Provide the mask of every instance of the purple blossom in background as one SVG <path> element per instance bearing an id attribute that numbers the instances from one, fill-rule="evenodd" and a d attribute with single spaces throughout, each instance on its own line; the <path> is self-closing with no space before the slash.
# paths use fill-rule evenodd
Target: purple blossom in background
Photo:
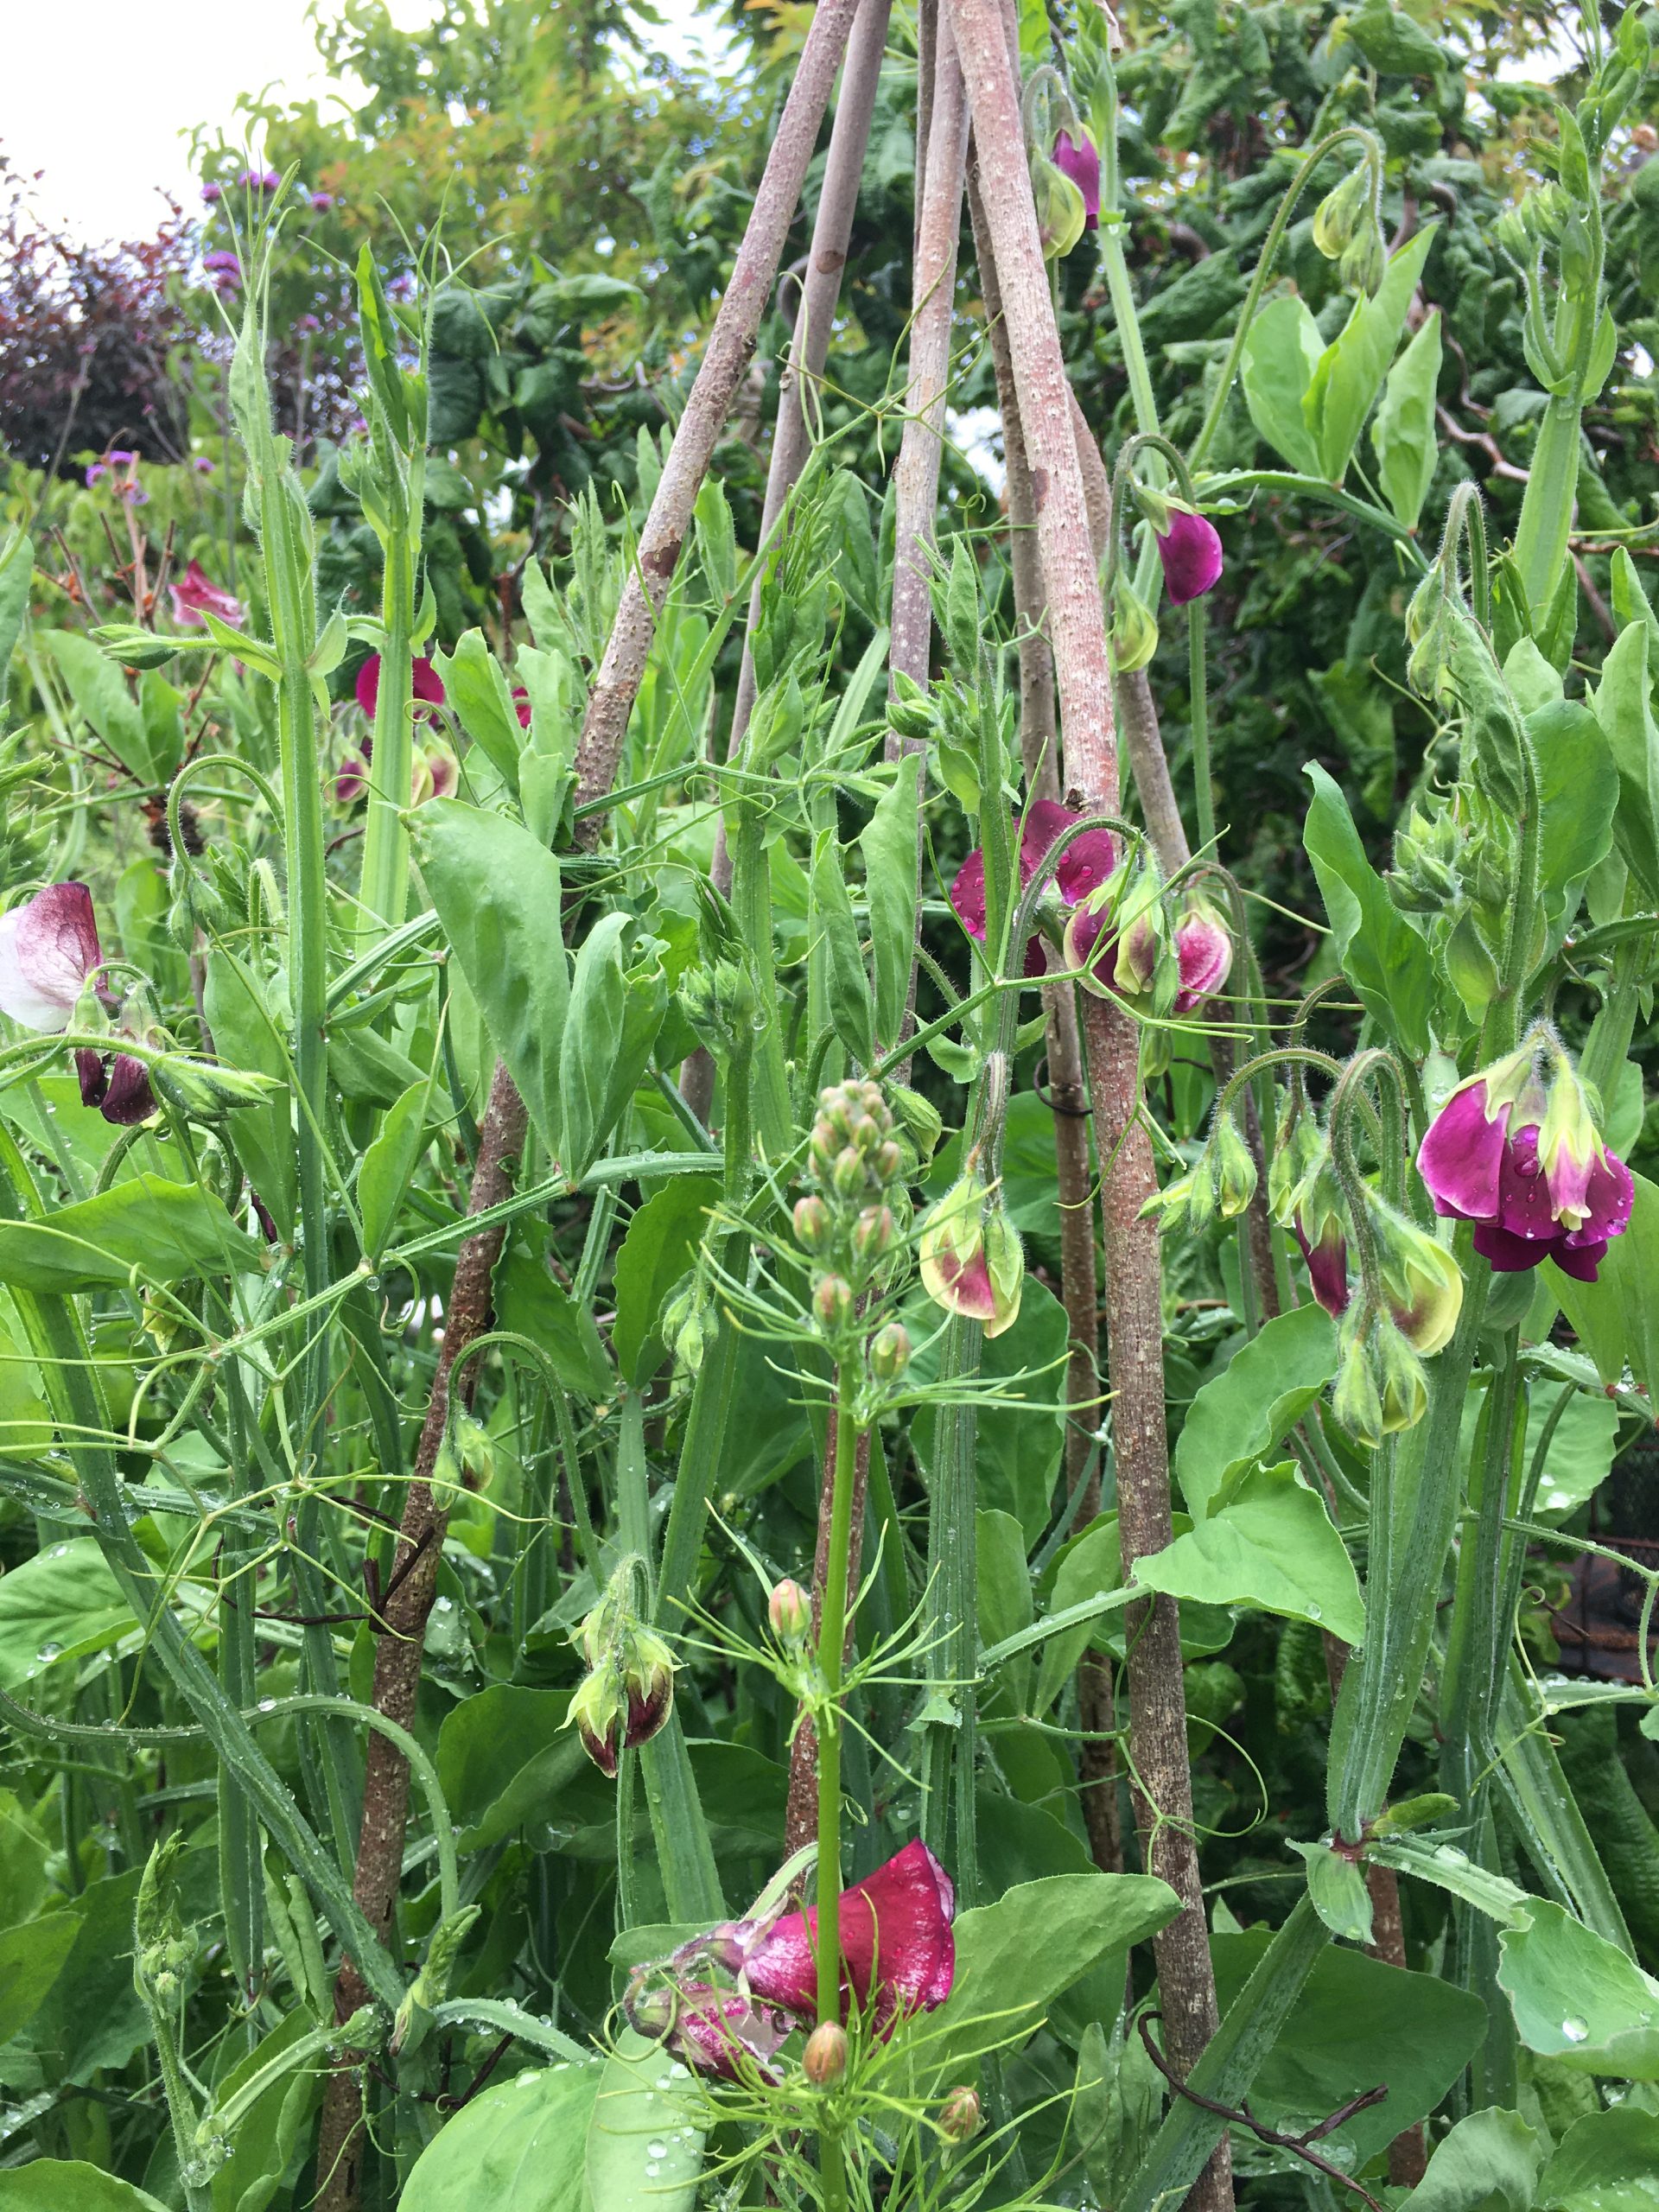
<path id="1" fill-rule="evenodd" d="M 223 189 L 221 185 L 216 181 L 208 181 L 202 186 L 200 196 L 204 203 L 209 206 L 216 205 L 221 200 Z"/>
<path id="2" fill-rule="evenodd" d="M 111 466 L 130 466 L 137 460 L 135 452 L 126 449 L 111 449 L 106 457 Z"/>
<path id="3" fill-rule="evenodd" d="M 1052 157 L 1055 166 L 1077 187 L 1084 202 L 1085 231 L 1098 230 L 1101 194 L 1101 169 L 1098 152 L 1086 132 L 1076 142 L 1064 129 L 1056 135 Z"/>
<path id="4" fill-rule="evenodd" d="M 93 486 L 110 472 L 106 463 L 100 461 L 96 461 L 88 466 L 85 473 L 85 480 L 87 486 Z"/>
<path id="5" fill-rule="evenodd" d="M 193 458 L 192 466 L 196 473 L 206 475 L 215 472 L 217 465 L 213 459 L 206 455 L 198 455 Z"/>
<path id="6" fill-rule="evenodd" d="M 315 190 L 309 194 L 310 206 L 315 211 L 323 212 L 332 207 L 334 203 L 334 195 L 324 190 Z"/>
<path id="7" fill-rule="evenodd" d="M 268 193 L 279 190 L 282 181 L 280 175 L 273 170 L 259 170 L 250 169 L 243 171 L 236 181 L 239 188 L 253 192 Z"/>
<path id="8" fill-rule="evenodd" d="M 307 313 L 297 318 L 295 327 L 299 333 L 308 334 L 315 334 L 321 328 L 320 319 L 314 314 Z"/>
<path id="9" fill-rule="evenodd" d="M 123 484 L 119 488 L 119 496 L 128 505 L 135 507 L 148 504 L 150 495 L 143 485 L 135 479 Z"/>
<path id="10" fill-rule="evenodd" d="M 216 289 L 223 295 L 239 289 L 242 278 L 241 264 L 238 254 L 228 249 L 218 249 L 203 256 L 202 267 L 211 276 Z"/>
<path id="11" fill-rule="evenodd" d="M 1158 534 L 1156 539 L 1170 601 L 1179 607 L 1208 594 L 1220 579 L 1223 568 L 1223 550 L 1218 534 L 1207 518 L 1180 508 L 1170 508 L 1168 531 Z"/>

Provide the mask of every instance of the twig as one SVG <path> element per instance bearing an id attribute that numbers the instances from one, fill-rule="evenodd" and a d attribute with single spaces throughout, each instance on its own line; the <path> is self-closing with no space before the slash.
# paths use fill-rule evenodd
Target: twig
<path id="1" fill-rule="evenodd" d="M 1296 2136 L 1267 2127 L 1252 2115 L 1247 2105 L 1231 2107 L 1192 2090 L 1169 2065 L 1151 2038 L 1148 2023 L 1162 2015 L 1143 2013 L 1137 2018 L 1137 2028 L 1147 2055 L 1160 2075 L 1179 2096 L 1230 2123 L 1246 2128 L 1265 2145 L 1289 2152 L 1325 2177 L 1354 2192 L 1374 2212 L 1387 2210 L 1363 2184 L 1313 2149 L 1311 2145 L 1325 2139 L 1360 2112 L 1386 2100 L 1390 2092 L 1385 2083 L 1354 2097 L 1311 2128 Z"/>

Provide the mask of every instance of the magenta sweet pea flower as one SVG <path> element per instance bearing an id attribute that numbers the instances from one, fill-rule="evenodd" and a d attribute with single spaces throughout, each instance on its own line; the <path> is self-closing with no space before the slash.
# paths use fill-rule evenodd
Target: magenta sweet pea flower
<path id="1" fill-rule="evenodd" d="M 1573 1278 L 1592 1283 L 1611 1239 L 1629 1224 L 1634 1198 L 1632 1178 L 1624 1160 L 1606 1148 L 1595 1126 L 1583 1087 L 1558 1046 L 1544 1040 L 1553 1063 L 1548 1090 L 1536 1076 L 1539 1042 L 1529 1039 L 1516 1052 L 1460 1084 L 1428 1127 L 1416 1162 L 1438 1212 L 1475 1223 L 1474 1246 L 1497 1272 L 1522 1272 L 1548 1257 Z"/>
<path id="2" fill-rule="evenodd" d="M 46 1033 L 67 1028 L 89 980 L 101 966 L 102 954 L 91 894 L 86 884 L 73 881 L 49 885 L 29 900 L 0 916 L 0 1010 L 28 1029 Z"/>
<path id="3" fill-rule="evenodd" d="M 887 2031 L 900 2016 L 935 2008 L 949 1996 L 954 1975 L 954 1888 L 942 1866 L 921 1839 L 916 1839 L 865 1880 L 842 1892 L 839 1906 L 839 1934 L 848 1985 L 842 1991 L 843 2013 L 855 2003 L 871 2011 L 878 2031 Z M 709 1955 L 736 1974 L 750 1995 L 805 2018 L 814 2015 L 817 2007 L 816 1911 L 792 1913 L 770 1925 L 737 1922 L 716 1931 L 709 1946 Z"/>
<path id="4" fill-rule="evenodd" d="M 175 621 L 182 627 L 205 626 L 202 615 L 207 612 L 231 627 L 239 626 L 245 617 L 243 605 L 232 594 L 213 583 L 202 569 L 199 562 L 193 559 L 181 578 L 168 587 Z"/>
<path id="5" fill-rule="evenodd" d="M 1220 578 L 1223 568 L 1223 548 L 1215 526 L 1204 516 L 1172 505 L 1169 510 L 1168 530 L 1155 536 L 1171 603 L 1179 607 L 1210 593 Z"/>
<path id="6" fill-rule="evenodd" d="M 1109 878 L 1116 861 L 1116 842 L 1109 831 L 1089 830 L 1073 839 L 1060 857 L 1052 879 L 1065 907 L 1074 908 Z M 1079 818 L 1076 812 L 1056 801 L 1033 801 L 1020 819 L 1019 862 L 1021 890 L 1027 887 L 1043 860 L 1067 828 Z M 968 856 L 950 888 L 950 903 L 970 935 L 983 944 L 987 927 L 985 864 L 982 849 L 976 849 Z M 1023 973 L 1028 978 L 1039 978 L 1047 971 L 1041 943 L 1035 936 L 1027 944 Z"/>
<path id="7" fill-rule="evenodd" d="M 1067 130 L 1058 131 L 1051 156 L 1056 167 L 1077 186 L 1084 200 L 1085 230 L 1098 230 L 1101 194 L 1101 167 L 1098 151 L 1086 132 L 1075 141 Z"/>
<path id="8" fill-rule="evenodd" d="M 411 688 L 415 701 L 441 707 L 445 702 L 445 689 L 430 658 L 416 658 L 412 664 Z M 379 654 L 371 654 L 359 669 L 354 686 L 357 702 L 369 720 L 374 719 L 378 701 L 381 659 Z"/>

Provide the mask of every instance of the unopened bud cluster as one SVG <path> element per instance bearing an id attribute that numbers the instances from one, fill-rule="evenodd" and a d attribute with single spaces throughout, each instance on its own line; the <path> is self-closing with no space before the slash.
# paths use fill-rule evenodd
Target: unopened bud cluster
<path id="1" fill-rule="evenodd" d="M 857 1327 L 860 1300 L 887 1273 L 901 1238 L 896 1201 L 901 1208 L 904 1154 L 896 1137 L 893 1117 L 880 1086 L 873 1081 L 851 1080 L 823 1090 L 810 1140 L 808 1178 L 813 1186 L 795 1205 L 792 1220 L 796 1240 L 812 1263 L 811 1313 L 822 1333 L 833 1344 L 846 1344 Z M 892 1322 L 880 1331 L 871 1350 L 874 1364 L 877 1346 L 889 1381 L 902 1370 L 910 1350 L 902 1325 Z"/>
<path id="2" fill-rule="evenodd" d="M 1234 1220 L 1247 1210 L 1255 1194 L 1258 1179 L 1255 1158 L 1230 1107 L 1218 1113 L 1207 1143 L 1194 1166 L 1150 1200 L 1142 1211 L 1159 1214 L 1166 1229 L 1183 1228 L 1202 1235 L 1217 1217 L 1224 1222 Z"/>
<path id="3" fill-rule="evenodd" d="M 664 1724 L 672 1707 L 674 1660 L 665 1643 L 639 1619 L 632 1607 L 638 1560 L 625 1560 L 572 1639 L 581 1649 L 588 1670 L 572 1698 L 565 1725 L 577 1727 L 585 1750 L 602 1772 L 614 1777 L 623 1749 L 634 1749 L 651 1739 Z"/>

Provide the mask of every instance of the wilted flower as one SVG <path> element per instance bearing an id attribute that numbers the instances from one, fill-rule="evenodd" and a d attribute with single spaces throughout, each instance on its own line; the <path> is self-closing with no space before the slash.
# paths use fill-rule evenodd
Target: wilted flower
<path id="1" fill-rule="evenodd" d="M 134 477 L 123 483 L 119 487 L 118 495 L 124 502 L 131 506 L 139 506 L 149 503 L 150 495 L 147 488 Z"/>
<path id="2" fill-rule="evenodd" d="M 97 1110 L 113 1126 L 133 1126 L 148 1119 L 156 1109 L 147 1065 L 129 1053 L 102 1054 L 90 1048 L 78 1048 L 74 1055 L 82 1105 Z"/>
<path id="3" fill-rule="evenodd" d="M 1067 845 L 1054 869 L 1053 880 L 1064 906 L 1073 909 L 1108 880 L 1116 862 L 1116 842 L 1109 831 L 1097 830 L 1082 832 Z M 1019 819 L 1019 866 L 1021 890 L 1027 887 L 1046 855 L 1065 830 L 1080 818 L 1075 811 L 1053 800 L 1034 800 Z M 986 864 L 982 848 L 969 854 L 950 888 L 950 903 L 969 933 L 982 944 L 987 938 Z M 1040 944 L 1034 937 L 1026 947 L 1024 973 L 1027 978 L 1040 978 L 1047 970 Z"/>
<path id="4" fill-rule="evenodd" d="M 796 2025 L 788 2017 L 702 1981 L 646 1988 L 636 1982 L 623 2001 L 628 2021 L 639 2034 L 661 2040 L 684 2063 L 720 2078 L 740 2082 L 750 2067 L 771 2081 L 778 2075 L 769 2061 Z"/>
<path id="5" fill-rule="evenodd" d="M 1076 141 L 1065 129 L 1057 132 L 1052 157 L 1055 166 L 1077 187 L 1084 208 L 1084 229 L 1093 232 L 1098 228 L 1101 194 L 1101 167 L 1098 151 L 1087 133 L 1080 131 Z"/>
<path id="6" fill-rule="evenodd" d="M 175 620 L 182 627 L 204 627 L 203 613 L 210 613 L 230 627 L 238 626 L 245 617 L 243 605 L 232 594 L 214 583 L 204 572 L 199 562 L 193 558 L 181 577 L 168 587 Z"/>
<path id="7" fill-rule="evenodd" d="M 1173 605 L 1181 606 L 1208 594 L 1220 579 L 1223 568 L 1223 548 L 1215 526 L 1204 516 L 1170 503 L 1166 531 L 1155 534 L 1168 594 Z"/>
<path id="8" fill-rule="evenodd" d="M 1541 1040 L 1532 1038 L 1516 1052 L 1459 1084 L 1430 1125 L 1419 1150 L 1417 1165 L 1439 1213 L 1474 1222 L 1474 1246 L 1498 1272 L 1522 1272 L 1548 1257 L 1577 1280 L 1593 1282 L 1611 1238 L 1624 1233 L 1630 1217 L 1634 1192 L 1629 1168 L 1602 1142 L 1585 1089 L 1558 1046 L 1547 1045 L 1552 1065 L 1548 1088 L 1539 1079 L 1536 1065 Z"/>
<path id="9" fill-rule="evenodd" d="M 982 1322 L 987 1338 L 1007 1332 L 1019 1316 L 1025 1262 L 1020 1242 L 1001 1205 L 978 1174 L 969 1170 L 934 1207 L 922 1228 L 918 1249 L 919 1273 L 927 1294 L 945 1311 Z"/>
<path id="10" fill-rule="evenodd" d="M 954 1888 L 943 1867 L 922 1840 L 917 1838 L 863 1881 L 841 1893 L 837 1928 L 844 1968 L 843 2016 L 850 2000 L 871 2011 L 878 2031 L 886 2032 L 900 2016 L 937 2007 L 949 1996 L 954 1975 Z M 736 1975 L 748 1994 L 806 2018 L 817 2010 L 816 1910 L 789 1915 L 771 1924 L 742 1921 L 716 1929 L 707 1947 L 709 1957 Z"/>
<path id="11" fill-rule="evenodd" d="M 433 706 L 443 705 L 446 696 L 442 683 L 431 659 L 419 657 L 412 661 L 411 690 L 414 701 Z M 358 705 L 371 721 L 374 718 L 378 702 L 381 657 L 377 652 L 367 657 L 358 672 L 354 689 Z M 423 709 L 418 704 L 416 710 L 419 715 Z"/>

